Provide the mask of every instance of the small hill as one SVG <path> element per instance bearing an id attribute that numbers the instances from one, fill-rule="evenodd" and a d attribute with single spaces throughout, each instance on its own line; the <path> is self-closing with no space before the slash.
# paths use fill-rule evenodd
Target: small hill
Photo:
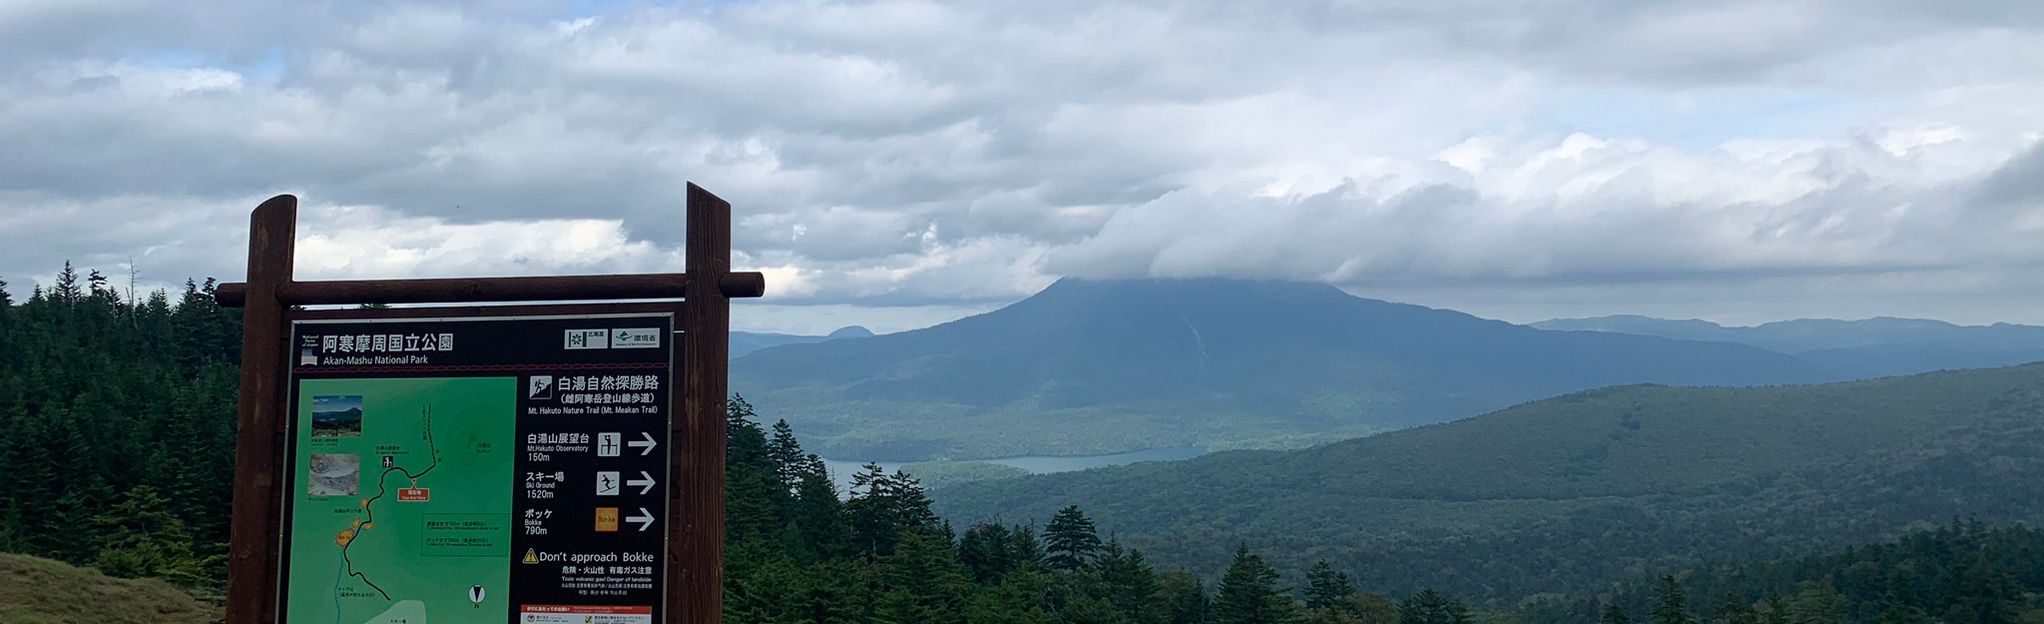
<path id="1" fill-rule="evenodd" d="M 1046 518 L 1064 504 L 1079 504 L 1107 528 L 1162 563 L 1213 566 L 1244 540 L 1295 573 L 1316 559 L 1334 560 L 1368 589 L 1400 593 L 1428 586 L 1498 602 L 1619 580 L 1641 569 L 1666 569 L 1804 554 L 1811 548 L 1862 543 L 1965 515 L 2000 523 L 2044 521 L 2044 364 L 1808 386 L 1745 388 L 1688 388 L 1636 385 L 1567 394 L 1474 418 L 1294 451 L 1226 452 L 1190 460 L 961 484 L 935 492 L 938 509 L 955 523 Z"/>
<path id="2" fill-rule="evenodd" d="M 840 328 L 825 336 L 737 331 L 730 332 L 729 345 L 729 357 L 734 359 L 767 348 L 790 344 L 806 344 L 846 338 L 870 337 L 876 334 L 861 326 L 854 325 Z"/>
<path id="3" fill-rule="evenodd" d="M 2044 360 L 2044 327 L 2001 323 L 1981 326 L 1966 326 L 1933 320 L 1883 317 L 1861 320 L 1804 319 L 1768 323 L 1749 327 L 1729 327 L 1701 320 L 1671 320 L 1632 315 L 1622 315 L 1579 319 L 1558 319 L 1532 324 L 1545 330 L 1598 331 L 1680 339 L 1739 343 L 1798 356 L 1840 378 L 1863 378 L 1950 369 L 2006 366 Z"/>
<path id="4" fill-rule="evenodd" d="M 916 331 L 765 349 L 732 362 L 732 386 L 765 412 L 788 418 L 826 456 L 913 460 L 933 458 L 961 459 L 1043 454 L 1084 455 L 1169 447 L 1268 446 L 1330 440 L 1464 417 L 1544 396 L 1609 385 L 1646 382 L 1685 385 L 1749 385 L 1809 382 L 1826 378 L 1822 371 L 1792 357 L 1744 345 L 1686 341 L 1604 332 L 1545 331 L 1450 311 L 1360 298 L 1323 284 L 1218 279 L 1101 281 L 1064 279 L 1028 299 L 986 314 Z"/>
<path id="5" fill-rule="evenodd" d="M 82 623 L 131 624 L 206 624 L 219 621 L 223 614 L 218 608 L 200 603 L 184 592 L 161 581 L 121 579 L 106 576 L 94 570 L 76 567 L 55 561 L 23 555 L 0 553 L 0 624 L 69 624 Z"/>
<path id="6" fill-rule="evenodd" d="M 854 325 L 840 328 L 830 333 L 825 339 L 858 338 L 871 337 L 875 335 L 871 330 L 861 326 Z"/>

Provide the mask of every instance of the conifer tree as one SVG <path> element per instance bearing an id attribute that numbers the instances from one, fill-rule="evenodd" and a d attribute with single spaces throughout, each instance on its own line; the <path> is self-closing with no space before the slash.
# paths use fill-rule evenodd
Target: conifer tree
<path id="1" fill-rule="evenodd" d="M 1166 613 L 1166 622 L 1173 624 L 1203 624 L 1209 621 L 1211 600 L 1205 588 L 1190 571 L 1181 568 L 1163 572 L 1159 578 L 1160 591 Z"/>
<path id="2" fill-rule="evenodd" d="M 802 466 L 797 472 L 795 490 L 790 519 L 796 537 L 808 559 L 824 559 L 839 556 L 848 552 L 850 545 L 844 541 L 848 530 L 842 502 L 826 465 L 818 456 L 811 454 L 804 458 Z"/>
<path id="3" fill-rule="evenodd" d="M 727 541 L 741 542 L 749 540 L 775 538 L 781 534 L 789 493 L 781 484 L 772 460 L 767 453 L 767 439 L 755 421 L 756 415 L 751 405 L 739 396 L 734 396 L 727 404 L 727 441 L 725 486 L 727 503 L 726 528 Z"/>
<path id="4" fill-rule="evenodd" d="M 797 488 L 807 463 L 807 457 L 796 438 L 791 426 L 783 419 L 779 419 L 772 427 L 771 435 L 766 444 L 767 455 L 777 468 L 777 480 L 786 488 L 791 491 Z"/>
<path id="5" fill-rule="evenodd" d="M 1761 601 L 1765 608 L 1761 614 L 1762 624 L 1791 624 L 1790 606 L 1787 600 L 1778 593 L 1770 593 Z"/>
<path id="6" fill-rule="evenodd" d="M 1224 574 L 1217 588 L 1211 615 L 1215 624 L 1277 624 L 1301 621 L 1302 615 L 1297 604 L 1277 586 L 1281 575 L 1260 557 L 1249 552 L 1245 544 L 1238 548 L 1233 562 Z"/>
<path id="7" fill-rule="evenodd" d="M 1091 564 L 1100 551 L 1102 544 L 1094 524 L 1076 505 L 1062 508 L 1045 528 L 1044 538 L 1045 563 L 1050 569 L 1068 571 L 1078 570 Z"/>
<path id="8" fill-rule="evenodd" d="M 969 526 L 959 541 L 959 558 L 971 579 L 980 584 L 995 584 L 1018 570 L 1019 564 L 1012 550 L 1012 532 L 1007 526 L 995 523 Z"/>
<path id="9" fill-rule="evenodd" d="M 1346 573 L 1335 571 L 1327 560 L 1318 560 L 1306 574 L 1307 586 L 1303 592 L 1307 608 L 1315 610 L 1330 610 L 1341 606 L 1348 597 L 1355 594 L 1355 588 Z"/>
<path id="10" fill-rule="evenodd" d="M 1034 528 L 1027 525 L 1017 525 L 1010 528 L 1010 547 L 1008 551 L 1015 562 L 1014 570 L 1026 572 L 1040 571 L 1046 568 L 1044 549 Z"/>
<path id="11" fill-rule="evenodd" d="M 1787 610 L 1792 624 L 1832 624 L 1844 621 L 1842 610 L 1841 598 L 1833 585 L 1826 580 L 1807 584 Z"/>
<path id="12" fill-rule="evenodd" d="M 1429 587 L 1407 597 L 1399 606 L 1399 620 L 1401 624 L 1454 624 L 1455 616 L 1449 600 Z"/>
<path id="13" fill-rule="evenodd" d="M 1759 624 L 1759 618 L 1752 605 L 1735 594 L 1727 593 L 1721 597 L 1714 609 L 1711 620 L 1712 624 Z"/>
<path id="14" fill-rule="evenodd" d="M 1652 605 L 1650 609 L 1649 620 L 1650 624 L 1695 624 L 1694 616 L 1690 613 L 1685 592 L 1678 580 L 1673 575 L 1664 575 L 1657 582 L 1653 590 Z"/>
<path id="15" fill-rule="evenodd" d="M 126 578 L 150 577 L 168 579 L 187 586 L 201 584 L 200 568 L 181 520 L 169 512 L 167 503 L 154 489 L 143 484 L 128 490 L 114 506 L 91 520 L 90 526 L 102 545 L 93 564 L 107 575 Z"/>
<path id="16" fill-rule="evenodd" d="M 1107 602 L 1115 607 L 1127 623 L 1147 623 L 1162 622 L 1166 613 L 1158 601 L 1160 586 L 1154 570 L 1145 560 L 1140 550 L 1125 549 L 1117 540 L 1111 539 L 1104 545 L 1096 567 Z"/>
<path id="17" fill-rule="evenodd" d="M 1631 624 L 1631 620 L 1619 605 L 1615 603 L 1611 603 L 1606 606 L 1602 613 L 1600 620 L 1600 624 Z"/>
<path id="18" fill-rule="evenodd" d="M 886 587 L 900 592 L 890 610 L 896 617 L 913 616 L 902 621 L 939 623 L 958 621 L 961 615 L 965 594 L 969 584 L 956 558 L 956 553 L 948 536 L 939 532 L 906 527 L 901 533 L 894 552 L 881 560 L 882 580 Z"/>

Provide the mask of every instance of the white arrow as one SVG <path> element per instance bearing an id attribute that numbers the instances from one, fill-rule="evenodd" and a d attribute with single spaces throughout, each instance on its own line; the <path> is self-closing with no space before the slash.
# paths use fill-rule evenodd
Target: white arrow
<path id="1" fill-rule="evenodd" d="M 643 532 L 649 529 L 655 520 L 654 516 L 645 508 L 642 507 L 639 511 L 639 515 L 632 516 L 625 519 L 626 521 L 639 524 L 639 531 Z"/>
<path id="2" fill-rule="evenodd" d="M 634 480 L 626 480 L 626 486 L 641 487 L 641 495 L 648 494 L 655 485 L 653 477 L 647 471 L 641 471 L 642 479 Z"/>
<path id="3" fill-rule="evenodd" d="M 657 441 L 648 433 L 641 431 L 642 441 L 631 441 L 627 443 L 627 446 L 635 448 L 644 448 L 640 455 L 644 456 L 650 454 L 655 446 L 657 446 Z"/>

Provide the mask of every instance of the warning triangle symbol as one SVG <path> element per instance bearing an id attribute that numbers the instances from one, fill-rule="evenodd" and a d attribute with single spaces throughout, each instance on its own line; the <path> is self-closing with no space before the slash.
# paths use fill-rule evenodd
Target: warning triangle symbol
<path id="1" fill-rule="evenodd" d="M 536 552 L 534 549 L 529 548 L 525 554 L 522 561 L 526 564 L 535 564 L 539 562 Z"/>

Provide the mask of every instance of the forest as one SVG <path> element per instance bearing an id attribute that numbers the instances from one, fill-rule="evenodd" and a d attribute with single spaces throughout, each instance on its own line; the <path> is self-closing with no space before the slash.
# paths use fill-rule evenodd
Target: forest
<path id="1" fill-rule="evenodd" d="M 1612 623 L 2035 622 L 2044 617 L 2044 532 L 1963 520 L 1877 544 L 1795 559 L 1680 569 L 1641 568 L 1622 584 L 1587 584 L 1510 603 L 1465 601 L 1462 594 L 1385 582 L 1422 568 L 1487 569 L 1483 561 L 1512 555 L 1492 552 L 1403 562 L 1404 569 L 1365 569 L 1325 559 L 1283 570 L 1257 553 L 1262 544 L 1219 529 L 1207 537 L 1232 553 L 1223 564 L 1204 568 L 1160 565 L 1074 504 L 1045 507 L 1039 517 L 956 526 L 933 511 L 932 494 L 914 477 L 869 466 L 848 493 L 838 492 L 818 455 L 804 451 L 793 428 L 735 396 L 728 409 L 726 622 L 1362 623 L 1400 624 L 1598 622 Z M 214 305 L 211 282 L 189 282 L 177 295 L 115 287 L 103 274 L 65 268 L 48 288 L 34 287 L 19 303 L 0 282 L 0 550 L 87 566 L 114 577 L 163 579 L 215 605 L 222 597 L 239 331 L 238 312 Z"/>

